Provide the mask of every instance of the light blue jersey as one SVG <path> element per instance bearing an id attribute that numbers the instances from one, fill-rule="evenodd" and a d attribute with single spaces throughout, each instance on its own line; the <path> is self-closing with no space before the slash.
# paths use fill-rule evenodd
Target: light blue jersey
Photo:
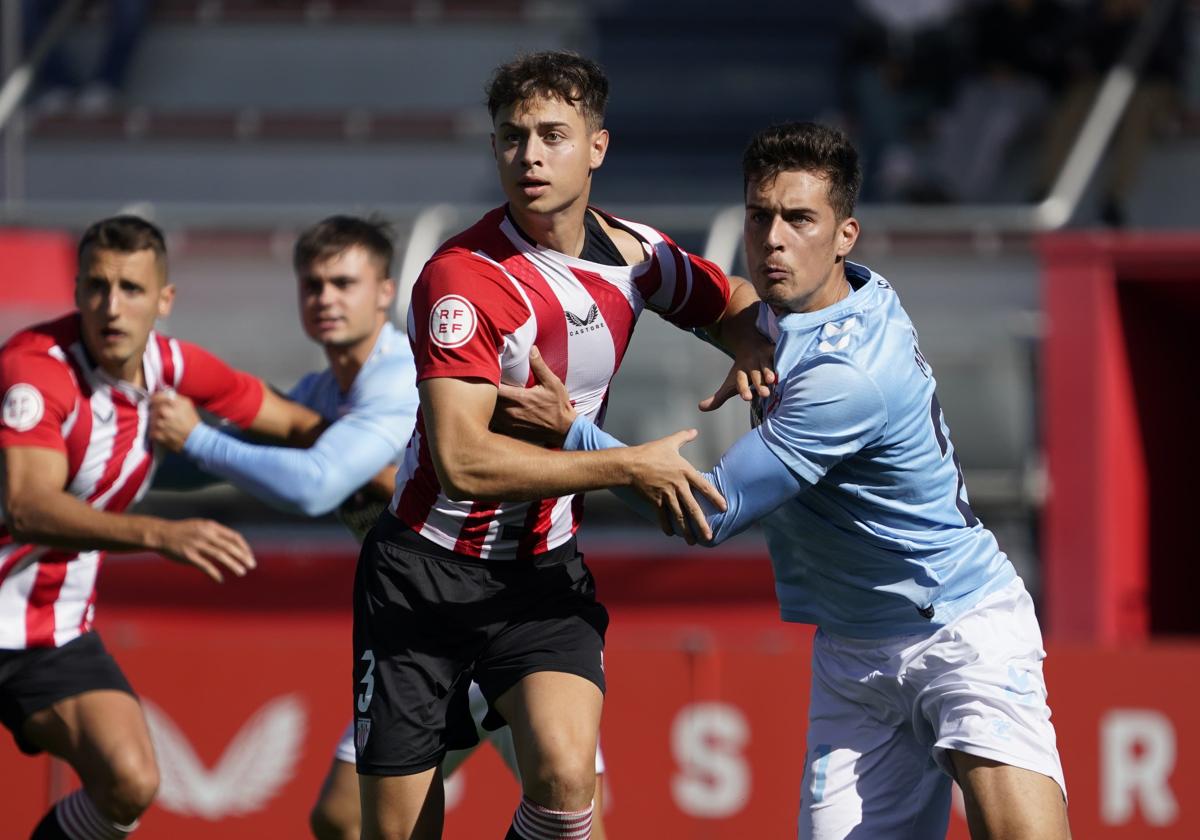
<path id="1" fill-rule="evenodd" d="M 775 572 L 777 594 L 784 620 L 812 623 L 845 637 L 876 638 L 924 632 L 950 621 L 1014 578 L 1015 572 L 991 533 L 972 514 L 957 459 L 936 395 L 932 371 L 918 349 L 915 331 L 889 282 L 864 267 L 847 263 L 847 274 L 856 290 L 841 302 L 816 312 L 773 316 L 764 306 L 760 324 L 775 340 L 778 381 L 761 423 L 731 447 L 708 477 L 726 497 L 728 510 L 707 516 L 718 543 L 761 518 Z M 575 422 L 565 448 L 602 448 L 620 443 L 584 422 Z"/>
<path id="2" fill-rule="evenodd" d="M 413 428 L 418 401 L 413 358 L 406 338 L 389 323 L 385 325 L 371 353 L 346 394 L 341 393 L 331 369 L 306 374 L 287 395 L 317 412 L 331 424 L 308 449 L 255 445 L 201 424 L 189 434 L 183 452 L 205 470 L 274 505 L 290 511 L 315 516 L 328 513 L 390 463 L 397 462 L 406 447 Z"/>

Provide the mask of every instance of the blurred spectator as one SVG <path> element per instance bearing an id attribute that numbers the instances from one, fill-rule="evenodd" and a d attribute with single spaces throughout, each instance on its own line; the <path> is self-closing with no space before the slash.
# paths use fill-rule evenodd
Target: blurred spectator
<path id="1" fill-rule="evenodd" d="M 1125 225 L 1127 218 L 1126 204 L 1152 132 L 1179 117 L 1188 45 L 1184 3 L 1176 1 L 1158 39 L 1150 51 L 1109 151 L 1108 165 L 1101 181 L 1101 221 L 1117 228 Z M 1080 34 L 1068 55 L 1069 85 L 1052 121 L 1039 184 L 1041 194 L 1049 189 L 1093 103 L 1105 74 L 1122 56 L 1153 0 L 1088 0 L 1079 11 L 1073 30 Z"/>
<path id="2" fill-rule="evenodd" d="M 934 115 L 952 98 L 960 48 L 954 21 L 963 0 L 857 0 L 854 23 L 846 44 L 845 69 L 847 108 L 864 162 L 863 198 L 870 200 L 893 200 L 907 196 L 921 180 L 918 149 L 928 136 Z"/>
<path id="3" fill-rule="evenodd" d="M 83 113 L 100 113 L 108 110 L 124 89 L 128 68 L 144 29 L 149 9 L 149 0 L 109 0 L 106 18 L 107 32 L 98 62 L 91 72 L 81 72 L 69 53 L 68 45 L 61 40 L 48 54 L 37 76 L 34 98 L 35 107 L 48 114 L 64 110 L 73 102 Z M 26 51 L 32 47 L 63 4 L 63 0 L 23 0 L 24 40 Z"/>
<path id="4" fill-rule="evenodd" d="M 970 52 L 970 68 L 941 127 L 935 163 L 940 182 L 950 199 L 978 202 L 994 198 L 996 183 L 1014 142 L 1039 123 L 1062 88 L 1064 74 L 1063 51 L 1069 18 L 1066 8 L 1057 0 L 988 0 L 968 11 L 965 24 Z"/>

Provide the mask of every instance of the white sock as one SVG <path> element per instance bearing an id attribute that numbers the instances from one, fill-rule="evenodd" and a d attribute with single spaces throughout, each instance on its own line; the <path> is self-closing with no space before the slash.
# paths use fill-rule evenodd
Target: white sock
<path id="1" fill-rule="evenodd" d="M 83 789 L 79 789 L 60 800 L 55 807 L 56 817 L 65 834 L 73 840 L 122 840 L 130 835 L 138 826 L 137 820 L 127 825 L 121 825 L 113 822 L 103 815 Z"/>
<path id="2" fill-rule="evenodd" d="M 591 833 L 593 805 L 579 811 L 557 811 L 545 808 L 524 796 L 513 818 L 513 827 L 520 836 L 529 840 L 589 840 Z"/>

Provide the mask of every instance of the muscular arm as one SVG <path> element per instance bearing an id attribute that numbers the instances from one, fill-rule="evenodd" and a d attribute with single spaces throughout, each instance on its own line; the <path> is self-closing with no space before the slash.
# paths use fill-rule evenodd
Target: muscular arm
<path id="1" fill-rule="evenodd" d="M 434 466 L 442 486 L 451 498 L 487 501 L 527 501 L 616 486 L 630 485 L 634 468 L 631 452 L 563 453 L 549 450 L 492 432 L 488 427 L 496 405 L 497 388 L 490 383 L 449 378 L 435 378 L 420 382 L 419 389 Z"/>
<path id="2" fill-rule="evenodd" d="M 713 537 L 701 539 L 702 544 L 711 547 L 740 532 L 809 486 L 797 478 L 768 448 L 757 431 L 750 431 L 733 444 L 710 473 L 702 473 L 718 490 L 726 500 L 727 508 L 722 511 L 700 500 Z M 573 422 L 563 447 L 570 450 L 595 451 L 625 446 L 622 442 L 597 427 L 585 418 L 579 417 Z M 617 496 L 641 515 L 654 520 L 653 512 L 638 498 L 618 489 Z"/>
<path id="3" fill-rule="evenodd" d="M 699 531 L 708 531 L 692 492 L 693 488 L 712 497 L 713 505 L 724 502 L 676 450 L 696 433 L 684 432 L 641 446 L 601 452 L 564 452 L 549 450 L 498 434 L 488 429 L 497 401 L 497 387 L 488 382 L 433 377 L 420 383 L 419 388 L 433 462 L 441 485 L 451 498 L 490 501 L 519 501 L 540 499 L 609 487 L 629 487 L 650 501 L 682 530 L 685 511 Z"/>
<path id="4" fill-rule="evenodd" d="M 100 511 L 66 491 L 68 464 L 64 454 L 55 450 L 37 447 L 8 447 L 0 450 L 0 475 L 5 503 L 5 522 L 16 540 L 67 550 L 158 551 L 176 560 L 194 565 L 216 580 L 221 580 L 218 564 L 239 575 L 255 565 L 249 548 L 237 533 L 216 523 L 205 520 L 168 521 L 157 517 Z"/>

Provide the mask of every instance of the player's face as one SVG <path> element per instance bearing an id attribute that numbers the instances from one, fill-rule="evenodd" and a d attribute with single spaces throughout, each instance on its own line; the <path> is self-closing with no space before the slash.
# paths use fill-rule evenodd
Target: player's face
<path id="1" fill-rule="evenodd" d="M 779 173 L 775 178 L 751 182 L 747 185 L 744 227 L 744 242 L 748 267 L 755 290 L 777 313 L 813 311 L 835 303 L 846 291 L 843 258 L 850 252 L 857 238 L 859 227 L 854 218 L 839 219 L 829 201 L 827 180 L 823 175 L 794 170 Z"/>
<path id="2" fill-rule="evenodd" d="M 609 134 L 603 129 L 593 129 L 583 115 L 572 105 L 557 98 L 538 97 L 499 110 L 496 115 L 492 143 L 502 187 L 513 209 L 519 212 L 550 214 L 562 211 L 574 205 L 586 204 L 592 171 L 602 164 L 607 147 Z"/>
<path id="3" fill-rule="evenodd" d="M 142 356 L 156 319 L 169 315 L 174 295 L 174 287 L 166 283 L 165 268 L 151 249 L 129 252 L 95 248 L 85 253 L 76 281 L 75 300 L 80 312 L 84 344 L 101 368 L 113 376 L 130 381 L 140 382 Z"/>
<path id="4" fill-rule="evenodd" d="M 395 283 L 384 275 L 385 269 L 364 247 L 356 245 L 330 257 L 314 261 L 298 276 L 300 313 L 305 331 L 311 339 L 328 347 L 349 347 L 372 338 L 383 323 L 394 300 Z"/>

